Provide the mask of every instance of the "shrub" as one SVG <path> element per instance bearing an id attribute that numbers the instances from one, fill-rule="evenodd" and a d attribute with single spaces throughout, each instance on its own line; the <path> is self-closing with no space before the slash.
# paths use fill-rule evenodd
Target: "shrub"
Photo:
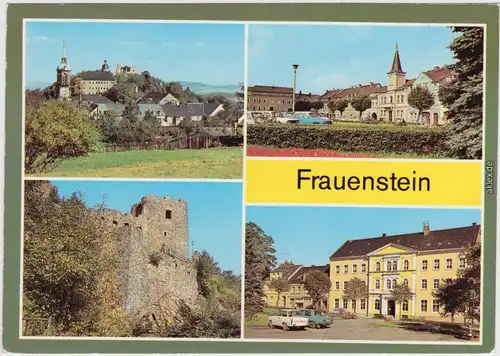
<path id="1" fill-rule="evenodd" d="M 269 146 L 277 148 L 325 149 L 343 152 L 378 153 L 398 153 L 428 155 L 446 155 L 446 149 L 445 142 L 447 138 L 447 130 L 442 128 L 426 128 L 418 126 L 400 126 L 380 124 L 376 125 L 350 124 L 335 124 L 326 126 L 312 125 L 308 126 L 300 125 L 274 124 L 265 124 L 248 125 L 247 130 L 247 141 L 248 145 Z"/>
<path id="2" fill-rule="evenodd" d="M 345 312 L 347 313 L 343 313 L 342 316 L 343 319 L 355 319 L 357 315 L 355 313 L 349 312 Z"/>

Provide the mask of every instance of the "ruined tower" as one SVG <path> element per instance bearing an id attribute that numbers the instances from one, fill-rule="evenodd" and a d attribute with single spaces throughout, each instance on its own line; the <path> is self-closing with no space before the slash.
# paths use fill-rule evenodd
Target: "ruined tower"
<path id="1" fill-rule="evenodd" d="M 196 301 L 198 294 L 195 264 L 189 255 L 188 244 L 188 228 L 187 205 L 186 201 L 167 197 L 145 196 L 136 204 L 132 206 L 130 213 L 123 215 L 116 211 L 109 211 L 101 218 L 109 228 L 117 229 L 118 241 L 123 257 L 123 273 L 121 273 L 121 283 L 124 296 L 125 311 L 147 313 L 159 303 L 169 304 L 168 308 L 177 301 L 181 299 L 188 304 L 192 304 Z"/>
<path id="2" fill-rule="evenodd" d="M 62 48 L 61 61 L 57 68 L 57 78 L 56 82 L 57 94 L 57 98 L 60 100 L 66 100 L 70 99 L 71 93 L 70 87 L 71 81 L 71 70 L 67 62 L 65 47 L 65 43 L 63 40 Z"/>

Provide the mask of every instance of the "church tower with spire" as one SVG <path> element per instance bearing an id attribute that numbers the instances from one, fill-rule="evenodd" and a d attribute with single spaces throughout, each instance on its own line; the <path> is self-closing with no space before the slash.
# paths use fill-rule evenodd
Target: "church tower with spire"
<path id="1" fill-rule="evenodd" d="M 67 62 L 65 47 L 65 43 L 63 40 L 62 50 L 61 61 L 57 68 L 57 79 L 56 83 L 57 91 L 57 98 L 60 100 L 69 100 L 71 96 L 70 83 L 71 85 L 71 70 Z"/>
<path id="2" fill-rule="evenodd" d="M 396 42 L 396 47 L 393 60 L 392 66 L 390 71 L 388 74 L 388 90 L 395 90 L 400 87 L 406 83 L 406 73 L 402 69 L 399 52 L 398 45 Z"/>

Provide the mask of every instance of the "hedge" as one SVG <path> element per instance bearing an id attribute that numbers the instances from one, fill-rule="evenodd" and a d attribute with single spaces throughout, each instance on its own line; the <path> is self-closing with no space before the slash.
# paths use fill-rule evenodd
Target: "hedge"
<path id="1" fill-rule="evenodd" d="M 265 146 L 277 148 L 314 149 L 325 149 L 343 152 L 408 154 L 442 156 L 446 156 L 447 151 L 446 146 L 447 137 L 446 128 L 427 128 L 408 126 L 391 126 L 377 127 L 377 125 L 350 126 L 344 125 L 320 125 L 272 124 L 256 124 L 247 126 L 247 144 L 254 146 Z"/>

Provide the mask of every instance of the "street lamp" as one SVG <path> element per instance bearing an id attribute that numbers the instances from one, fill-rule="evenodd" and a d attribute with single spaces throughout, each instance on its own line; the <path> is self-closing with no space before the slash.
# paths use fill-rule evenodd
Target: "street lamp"
<path id="1" fill-rule="evenodd" d="M 296 111 L 295 110 L 295 101 L 296 83 L 296 73 L 299 66 L 298 64 L 294 64 L 292 65 L 293 69 L 293 86 L 292 103 L 292 112 Z"/>

